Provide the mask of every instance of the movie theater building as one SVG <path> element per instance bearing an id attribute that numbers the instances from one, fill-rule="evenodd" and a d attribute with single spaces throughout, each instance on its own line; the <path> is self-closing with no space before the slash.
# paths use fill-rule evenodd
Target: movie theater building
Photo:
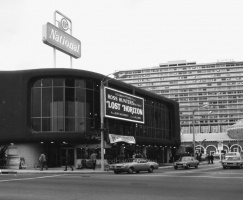
<path id="1" fill-rule="evenodd" d="M 180 144 L 180 136 L 179 105 L 177 102 L 122 82 L 104 76 L 93 72 L 73 69 L 54 68 L 50 69 L 43 69 L 16 71 L 0 71 L 0 147 L 4 145 L 9 145 L 7 152 L 8 157 L 24 158 L 28 168 L 33 168 L 43 150 L 47 157 L 49 167 L 59 167 L 64 165 L 66 152 L 69 153 L 72 159 L 72 163 L 76 168 L 80 167 L 81 159 L 89 158 L 90 154 L 95 151 L 100 155 L 101 143 L 100 130 L 101 132 L 100 99 L 100 89 L 101 83 L 104 83 L 105 89 L 105 109 L 110 109 L 110 113 L 104 117 L 104 145 L 105 159 L 115 159 L 121 154 L 131 157 L 135 153 L 141 153 L 150 159 L 156 159 L 160 162 L 169 162 L 169 155 L 174 154 L 175 150 Z M 123 109 L 124 113 L 118 112 Z"/>

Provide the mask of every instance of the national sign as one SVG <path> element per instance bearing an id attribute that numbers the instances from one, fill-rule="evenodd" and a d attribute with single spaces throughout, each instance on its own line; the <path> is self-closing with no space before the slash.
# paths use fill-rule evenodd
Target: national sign
<path id="1" fill-rule="evenodd" d="M 43 25 L 43 35 L 42 39 L 44 43 L 61 51 L 75 58 L 80 58 L 81 56 L 81 42 L 77 39 L 75 38 L 71 35 L 67 33 L 55 26 L 49 23 L 45 24 L 47 25 Z"/>

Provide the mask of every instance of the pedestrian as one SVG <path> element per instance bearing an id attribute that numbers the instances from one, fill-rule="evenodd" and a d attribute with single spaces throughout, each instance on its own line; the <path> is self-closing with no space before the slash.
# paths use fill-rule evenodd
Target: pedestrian
<path id="1" fill-rule="evenodd" d="M 169 163 L 173 163 L 173 157 L 171 152 L 169 155 Z"/>
<path id="2" fill-rule="evenodd" d="M 95 170 L 96 166 L 96 161 L 97 153 L 96 155 L 95 151 L 91 154 L 90 158 L 93 165 L 92 166 L 93 170 Z"/>
<path id="3" fill-rule="evenodd" d="M 210 161 L 211 159 L 209 154 L 207 154 L 207 158 L 206 156 L 208 163 L 209 165 L 210 163 Z"/>
<path id="4" fill-rule="evenodd" d="M 120 156 L 121 163 L 124 162 L 125 156 L 123 152 Z"/>
<path id="5" fill-rule="evenodd" d="M 202 153 L 200 151 L 199 158 L 199 162 L 203 161 L 202 160 Z"/>
<path id="6" fill-rule="evenodd" d="M 42 152 L 39 158 L 39 161 L 41 169 L 40 170 L 42 171 L 44 166 L 46 166 L 46 171 L 48 169 L 47 164 L 46 156 L 45 156 L 44 152 Z"/>
<path id="7" fill-rule="evenodd" d="M 67 169 L 68 165 L 71 169 L 72 172 L 74 170 L 70 162 L 71 159 L 69 154 L 67 153 L 69 152 L 66 152 L 65 165 L 66 163 L 65 170 L 63 171 L 67 171 Z"/>
<path id="8" fill-rule="evenodd" d="M 213 152 L 210 157 L 211 163 L 212 165 L 214 160 Z"/>

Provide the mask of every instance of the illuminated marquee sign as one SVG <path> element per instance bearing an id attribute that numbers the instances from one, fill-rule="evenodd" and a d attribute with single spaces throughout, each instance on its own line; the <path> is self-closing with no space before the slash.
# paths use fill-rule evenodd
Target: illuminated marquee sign
<path id="1" fill-rule="evenodd" d="M 144 123 L 144 99 L 133 95 L 116 90 L 111 88 L 106 87 L 104 88 L 105 104 L 105 117 L 113 118 L 139 123 Z"/>
<path id="2" fill-rule="evenodd" d="M 77 39 L 75 38 L 71 35 L 65 32 L 65 29 L 67 29 L 67 23 L 64 18 L 60 23 L 61 23 L 59 27 L 62 27 L 62 30 L 55 26 L 49 23 L 43 25 L 43 35 L 42 39 L 44 43 L 61 51 L 75 58 L 80 58 L 81 56 L 81 42 Z"/>
<path id="3" fill-rule="evenodd" d="M 112 144 L 114 143 L 121 142 L 125 142 L 131 144 L 135 144 L 136 142 L 134 137 L 132 136 L 117 135 L 113 134 L 109 134 L 110 143 Z"/>

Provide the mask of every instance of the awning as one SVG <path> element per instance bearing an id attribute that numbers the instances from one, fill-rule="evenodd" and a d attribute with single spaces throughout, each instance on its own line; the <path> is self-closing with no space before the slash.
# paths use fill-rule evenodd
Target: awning
<path id="1" fill-rule="evenodd" d="M 136 142 L 135 143 L 135 138 L 132 136 L 117 135 L 113 134 L 109 134 L 110 143 L 113 144 L 111 143 L 124 142 L 131 144 L 135 144 Z"/>

